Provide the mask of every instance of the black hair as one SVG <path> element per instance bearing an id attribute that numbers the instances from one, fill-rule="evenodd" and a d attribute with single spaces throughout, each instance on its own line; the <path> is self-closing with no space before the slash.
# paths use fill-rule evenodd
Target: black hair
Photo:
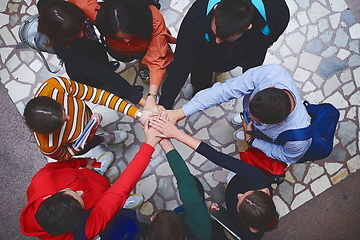
<path id="1" fill-rule="evenodd" d="M 276 210 L 275 204 L 274 203 L 269 195 L 261 191 L 254 191 L 254 192 L 246 196 L 240 205 L 238 210 L 240 219 L 246 226 L 256 229 L 263 232 L 267 232 L 272 230 L 276 228 L 278 224 L 278 220 L 279 216 Z"/>
<path id="2" fill-rule="evenodd" d="M 222 0 L 214 10 L 214 15 L 216 27 L 216 37 L 223 41 L 235 35 L 244 33 L 248 28 L 251 23 L 253 16 L 254 11 L 254 7 L 250 0 Z"/>
<path id="3" fill-rule="evenodd" d="M 27 126 L 33 131 L 37 133 L 43 134 L 47 134 L 52 133 L 63 125 L 63 108 L 61 104 L 57 102 L 53 99 L 45 96 L 39 96 L 29 101 L 26 106 L 24 112 L 24 116 Z"/>
<path id="4" fill-rule="evenodd" d="M 38 31 L 44 34 L 48 37 L 49 41 L 46 45 L 52 47 L 56 43 L 60 43 L 69 47 L 71 47 L 75 39 L 82 30 L 86 19 L 84 14 L 82 10 L 77 6 L 73 3 L 61 0 L 54 0 L 44 5 L 40 10 L 39 16 Z"/>
<path id="5" fill-rule="evenodd" d="M 120 31 L 127 34 L 136 34 L 140 36 L 146 40 L 150 40 L 153 29 L 152 26 L 152 16 L 148 0 L 109 0 L 103 3 L 98 16 L 97 15 L 96 23 L 99 30 L 103 35 L 108 35 L 111 37 L 116 38 L 116 34 Z"/>
<path id="6" fill-rule="evenodd" d="M 150 224 L 148 232 L 148 240 L 184 240 L 186 239 L 185 232 L 182 225 L 175 212 L 170 210 L 163 210 L 159 212 L 158 212 L 153 220 Z"/>
<path id="7" fill-rule="evenodd" d="M 257 118 L 260 122 L 268 124 L 277 124 L 283 121 L 287 118 L 291 111 L 291 102 L 289 97 L 285 90 L 274 88 L 267 88 L 255 94 L 255 95 L 250 101 L 249 106 L 249 110 L 252 115 Z"/>
<path id="8" fill-rule="evenodd" d="M 35 218 L 36 220 L 43 229 L 45 231 L 51 235 L 59 235 L 65 233 L 74 231 L 74 230 L 79 223 L 81 219 L 82 215 L 84 211 L 80 203 L 76 199 L 69 195 L 63 192 L 58 192 L 45 200 L 40 206 L 36 213 Z"/>

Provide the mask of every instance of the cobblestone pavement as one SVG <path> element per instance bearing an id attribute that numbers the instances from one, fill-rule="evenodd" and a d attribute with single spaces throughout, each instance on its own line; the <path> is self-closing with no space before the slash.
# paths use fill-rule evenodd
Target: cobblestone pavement
<path id="1" fill-rule="evenodd" d="M 312 103 L 330 102 L 340 110 L 340 121 L 336 132 L 333 152 L 327 159 L 310 163 L 290 165 L 288 169 L 285 182 L 279 186 L 274 186 L 275 190 L 274 200 L 281 216 L 285 215 L 326 190 L 360 168 L 358 132 L 359 126 L 360 96 L 358 90 L 360 83 L 360 58 L 359 49 L 360 25 L 344 0 L 286 0 L 291 12 L 291 20 L 285 32 L 269 50 L 265 62 L 281 64 L 292 74 L 304 99 Z M 29 16 L 37 13 L 34 0 L 1 0 L 0 5 L 0 58 L 1 64 L 0 77 L 21 114 L 25 105 L 33 96 L 34 92 L 40 84 L 52 75 L 45 68 L 38 54 L 33 50 L 20 42 L 17 33 L 21 22 Z M 237 99 L 195 114 L 179 122 L 178 126 L 184 131 L 210 144 L 219 150 L 232 156 L 238 156 L 239 150 L 231 135 L 236 129 L 229 120 L 232 115 L 241 109 L 241 99 Z M 146 201 L 140 209 L 140 217 L 145 219 L 160 209 L 172 209 L 181 204 L 178 194 L 175 180 L 162 151 L 157 147 L 150 164 L 133 192 L 144 194 Z M 102 113 L 104 119 L 101 125 L 102 130 L 122 129 L 129 133 L 129 138 L 123 143 L 109 147 L 116 153 L 116 160 L 107 175 L 111 181 L 115 180 L 131 160 L 144 140 L 144 135 L 138 121 L 104 107 L 91 105 L 94 112 Z M 213 200 L 225 187 L 212 179 L 212 173 L 220 168 L 181 143 L 174 141 L 175 146 L 187 163 L 192 173 L 199 178 L 205 188 L 207 201 Z M 194 1 L 190 0 L 160 0 L 162 7 L 161 11 L 172 34 L 176 36 L 183 16 Z M 139 84 L 145 87 L 144 94 L 149 86 L 139 78 L 138 62 L 127 63 L 122 63 L 118 72 L 132 84 Z M 189 100 L 192 92 L 191 85 L 187 82 L 178 99 L 175 107 L 180 107 Z M 229 72 L 215 75 L 217 81 L 222 81 L 241 74 L 241 69 L 237 68 Z M 54 68 L 59 63 L 56 55 L 44 54 Z M 62 69 L 58 75 L 66 76 L 66 72 Z"/>

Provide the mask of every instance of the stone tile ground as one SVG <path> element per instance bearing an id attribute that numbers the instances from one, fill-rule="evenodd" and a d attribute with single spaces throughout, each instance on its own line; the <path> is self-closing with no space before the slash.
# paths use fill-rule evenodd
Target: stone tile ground
<path id="1" fill-rule="evenodd" d="M 360 97 L 358 90 L 360 83 L 360 55 L 359 51 L 360 25 L 344 0 L 286 0 L 291 12 L 291 20 L 285 32 L 269 50 L 264 63 L 275 63 L 283 65 L 294 77 L 304 99 L 312 103 L 330 102 L 338 108 L 341 114 L 332 154 L 327 159 L 311 163 L 289 165 L 285 182 L 279 186 L 274 186 L 275 190 L 274 200 L 281 216 L 285 215 L 318 195 L 360 168 L 359 145 L 359 125 Z M 29 16 L 37 13 L 34 0 L 2 0 L 0 4 L 0 58 L 1 64 L 0 75 L 1 81 L 8 90 L 13 101 L 22 114 L 25 105 L 32 97 L 39 84 L 52 76 L 45 68 L 40 58 L 36 52 L 20 42 L 17 33 L 21 22 Z M 179 127 L 186 132 L 210 144 L 219 150 L 232 156 L 238 156 L 238 149 L 232 135 L 236 128 L 229 120 L 234 113 L 241 109 L 241 98 L 193 115 L 179 122 Z M 141 218 L 145 219 L 160 209 L 172 209 L 181 203 L 177 191 L 175 180 L 161 150 L 157 147 L 150 164 L 133 192 L 145 194 L 146 202 L 140 209 Z M 125 143 L 109 147 L 116 153 L 116 161 L 107 175 L 111 181 L 115 180 L 131 160 L 145 139 L 139 123 L 131 118 L 103 107 L 90 105 L 94 111 L 100 113 L 105 117 L 100 127 L 104 130 L 122 129 L 130 133 Z M 173 143 L 187 163 L 192 173 L 199 178 L 205 188 L 207 201 L 211 201 L 224 190 L 224 186 L 214 181 L 211 176 L 214 171 L 222 169 L 177 141 Z M 171 32 L 176 36 L 183 16 L 194 1 L 190 0 L 162 0 L 162 13 Z M 140 80 L 136 61 L 122 65 L 117 71 L 132 84 L 144 84 L 146 94 L 148 85 Z M 180 107 L 190 99 L 192 88 L 187 82 L 176 103 L 176 107 Z M 237 68 L 229 72 L 215 75 L 217 81 L 222 81 L 241 74 L 241 69 Z M 44 54 L 54 68 L 59 63 L 55 55 Z M 63 68 L 58 75 L 67 76 Z"/>

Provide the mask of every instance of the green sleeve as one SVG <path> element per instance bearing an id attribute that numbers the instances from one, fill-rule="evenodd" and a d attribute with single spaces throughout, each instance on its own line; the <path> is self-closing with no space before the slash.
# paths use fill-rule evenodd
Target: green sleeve
<path id="1" fill-rule="evenodd" d="M 183 203 L 186 210 L 186 217 L 184 221 L 185 223 L 197 237 L 201 240 L 207 240 L 211 239 L 211 225 L 207 209 L 206 208 L 197 189 L 196 182 L 193 176 L 190 172 L 184 161 L 176 149 L 170 151 L 166 154 L 169 164 L 172 170 L 177 181 L 178 188 L 181 200 Z"/>

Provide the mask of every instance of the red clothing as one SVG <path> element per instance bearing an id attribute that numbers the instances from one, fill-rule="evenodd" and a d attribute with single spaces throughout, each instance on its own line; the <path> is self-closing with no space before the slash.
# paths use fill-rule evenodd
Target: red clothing
<path id="1" fill-rule="evenodd" d="M 37 237 L 41 239 L 64 240 L 72 240 L 73 237 L 71 232 L 56 236 L 52 236 L 45 232 L 37 222 L 35 218 L 35 214 L 43 201 L 43 198 L 52 195 L 65 188 L 69 188 L 75 191 L 82 190 L 84 194 L 83 198 L 85 205 L 84 209 L 87 210 L 93 207 L 88 218 L 86 223 L 85 234 L 87 239 L 91 239 L 104 230 L 106 226 L 117 212 L 121 209 L 129 195 L 150 162 L 150 158 L 154 150 L 152 146 L 144 143 L 134 158 L 119 178 L 111 187 L 106 178 L 88 169 L 77 169 L 82 166 L 86 166 L 86 160 L 82 159 L 73 159 L 69 161 L 49 163 L 43 168 L 38 171 L 33 178 L 27 191 L 27 195 L 28 203 L 22 212 L 20 218 L 20 226 L 24 235 Z"/>
<path id="2" fill-rule="evenodd" d="M 168 28 L 166 27 L 164 18 L 155 6 L 149 5 L 152 14 L 153 30 L 150 42 L 147 42 L 146 49 L 144 45 L 145 40 L 141 40 L 138 36 L 133 36 L 129 42 L 125 42 L 123 39 L 117 38 L 112 42 L 108 40 L 112 40 L 107 35 L 106 39 L 110 48 L 114 51 L 124 55 L 129 55 L 132 50 L 138 54 L 146 50 L 147 47 L 147 51 L 142 61 L 142 63 L 147 65 L 150 70 L 150 84 L 160 86 L 166 72 L 166 68 L 172 61 L 174 57 L 174 54 L 169 45 L 169 43 L 176 44 L 176 38 L 172 37 Z M 75 4 L 84 11 L 86 17 L 89 18 L 94 24 L 98 11 L 101 7 L 96 0 L 67 0 Z M 126 52 L 124 48 L 129 49 Z"/>

